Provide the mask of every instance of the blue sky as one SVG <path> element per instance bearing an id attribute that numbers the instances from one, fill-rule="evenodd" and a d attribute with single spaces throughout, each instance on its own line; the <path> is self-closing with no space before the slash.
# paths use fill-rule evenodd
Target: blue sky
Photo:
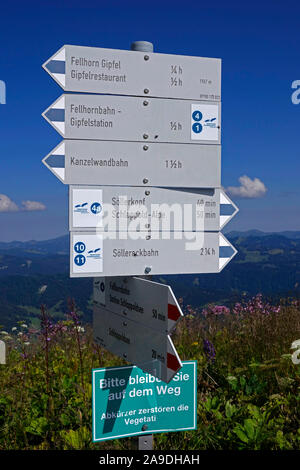
<path id="1" fill-rule="evenodd" d="M 0 80 L 5 81 L 7 89 L 6 105 L 0 104 L 0 192 L 23 209 L 0 213 L 0 240 L 7 241 L 12 240 L 47 239 L 67 233 L 67 188 L 41 162 L 42 158 L 61 141 L 61 137 L 40 115 L 63 91 L 42 68 L 42 64 L 64 44 L 69 44 L 121 49 L 129 49 L 133 40 L 147 40 L 153 42 L 156 52 L 197 56 L 218 57 L 222 59 L 222 186 L 239 187 L 239 178 L 245 174 L 252 180 L 257 177 L 267 188 L 266 193 L 257 197 L 244 198 L 231 196 L 241 210 L 225 230 L 259 229 L 267 231 L 300 230 L 300 148 L 300 105 L 291 103 L 292 82 L 300 79 L 300 5 L 295 1 L 210 2 L 202 1 L 151 1 L 145 2 L 125 0 L 89 1 L 52 1 L 11 2 L 1 5 L 1 29 Z"/>

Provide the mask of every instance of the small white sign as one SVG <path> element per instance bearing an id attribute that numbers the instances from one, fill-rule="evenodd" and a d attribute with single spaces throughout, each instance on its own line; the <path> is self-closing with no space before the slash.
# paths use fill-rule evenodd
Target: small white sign
<path id="1" fill-rule="evenodd" d="M 103 238 L 101 234 L 85 234 L 77 233 L 73 235 L 72 244 L 72 256 L 73 272 L 78 273 L 83 273 L 95 272 L 103 273 Z"/>
<path id="2" fill-rule="evenodd" d="M 205 140 L 218 141 L 219 131 L 219 119 L 218 106 L 214 105 L 197 103 L 199 104 L 191 104 L 191 140 Z"/>
<path id="3" fill-rule="evenodd" d="M 0 341 L 0 364 L 6 364 L 6 348 L 5 344 L 1 339 Z"/>
<path id="4" fill-rule="evenodd" d="M 83 227 L 87 228 L 102 227 L 102 216 L 103 210 L 102 193 L 102 189 L 73 189 L 72 207 L 71 207 L 73 218 L 73 226 L 79 228 Z"/>

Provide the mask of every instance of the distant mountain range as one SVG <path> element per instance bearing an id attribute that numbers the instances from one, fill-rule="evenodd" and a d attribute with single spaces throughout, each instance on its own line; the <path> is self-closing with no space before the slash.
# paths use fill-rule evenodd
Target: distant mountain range
<path id="1" fill-rule="evenodd" d="M 37 241 L 33 240 L 23 242 L 19 241 L 4 242 L 0 242 L 0 252 L 2 251 L 9 252 L 13 254 L 24 254 L 24 252 L 32 253 L 34 255 L 59 254 L 66 255 L 68 254 L 69 240 L 69 235 L 64 235 L 57 238 L 48 240 L 41 241 Z"/>
<path id="2" fill-rule="evenodd" d="M 32 240 L 23 242 L 19 241 L 4 242 L 0 242 L 0 252 L 3 250 L 16 254 L 20 254 L 25 252 L 29 252 L 33 254 L 43 255 L 50 254 L 69 255 L 69 235 L 64 235 L 53 239 L 38 241 Z M 253 229 L 254 230 L 242 231 L 236 231 L 224 232 L 225 236 L 230 240 L 239 237 L 249 238 L 250 237 L 260 237 L 281 236 L 290 239 L 300 239 L 300 231 L 267 232 Z"/>
<path id="3" fill-rule="evenodd" d="M 182 297 L 185 305 L 189 304 L 199 309 L 211 302 L 228 305 L 254 295 L 260 292 L 274 301 L 287 296 L 300 297 L 300 232 L 267 233 L 255 230 L 244 232 L 230 232 L 225 235 L 238 250 L 238 254 L 220 274 L 208 274 L 153 276 L 153 280 L 170 284 L 177 298 Z M 74 298 L 86 322 L 92 319 L 92 280 L 88 278 L 69 279 L 69 236 L 66 235 L 55 239 L 43 241 L 11 242 L 0 242 L 0 323 L 6 327 L 14 326 L 17 320 L 24 320 L 37 324 L 40 304 L 45 302 L 54 318 L 60 318 L 67 309 L 67 298 Z"/>

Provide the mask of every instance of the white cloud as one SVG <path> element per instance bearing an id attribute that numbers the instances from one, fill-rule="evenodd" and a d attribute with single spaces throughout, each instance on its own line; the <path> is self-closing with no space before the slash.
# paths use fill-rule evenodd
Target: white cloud
<path id="1" fill-rule="evenodd" d="M 233 196 L 237 196 L 243 198 L 258 198 L 262 197 L 267 193 L 267 189 L 264 183 L 258 178 L 251 179 L 246 175 L 239 177 L 240 186 L 235 187 L 233 186 L 229 187 L 225 190 Z"/>
<path id="2" fill-rule="evenodd" d="M 14 212 L 19 210 L 18 206 L 6 195 L 2 194 L 0 194 L 0 212 Z"/>
<path id="3" fill-rule="evenodd" d="M 0 212 L 8 212 L 29 211 L 38 211 L 45 210 L 46 206 L 42 203 L 37 201 L 33 201 L 27 200 L 22 202 L 20 207 L 6 195 L 2 194 L 0 194 Z"/>
<path id="4" fill-rule="evenodd" d="M 46 208 L 46 207 L 43 203 L 35 201 L 25 200 L 27 201 L 22 201 L 22 206 L 20 210 L 31 211 L 38 211 L 45 210 Z"/>

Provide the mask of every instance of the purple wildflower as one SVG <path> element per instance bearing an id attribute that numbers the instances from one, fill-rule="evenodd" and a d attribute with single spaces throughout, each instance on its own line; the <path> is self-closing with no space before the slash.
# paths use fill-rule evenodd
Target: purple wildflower
<path id="1" fill-rule="evenodd" d="M 221 305 L 222 306 L 214 305 L 209 305 L 207 308 L 202 311 L 202 314 L 205 315 L 211 314 L 216 315 L 226 315 L 230 313 L 230 309 L 228 307 Z"/>
<path id="2" fill-rule="evenodd" d="M 240 303 L 236 303 L 232 310 L 234 314 L 238 315 L 245 314 L 252 314 L 256 312 L 266 315 L 274 314 L 280 312 L 280 306 L 275 307 L 268 303 L 263 301 L 262 294 L 258 294 L 243 305 Z"/>
<path id="3" fill-rule="evenodd" d="M 79 326 L 80 324 L 79 318 L 77 313 L 74 311 L 69 312 L 68 314 L 71 318 L 76 326 Z"/>
<path id="4" fill-rule="evenodd" d="M 213 362 L 215 359 L 216 354 L 214 346 L 209 340 L 203 339 L 203 349 L 206 356 L 208 360 Z"/>

